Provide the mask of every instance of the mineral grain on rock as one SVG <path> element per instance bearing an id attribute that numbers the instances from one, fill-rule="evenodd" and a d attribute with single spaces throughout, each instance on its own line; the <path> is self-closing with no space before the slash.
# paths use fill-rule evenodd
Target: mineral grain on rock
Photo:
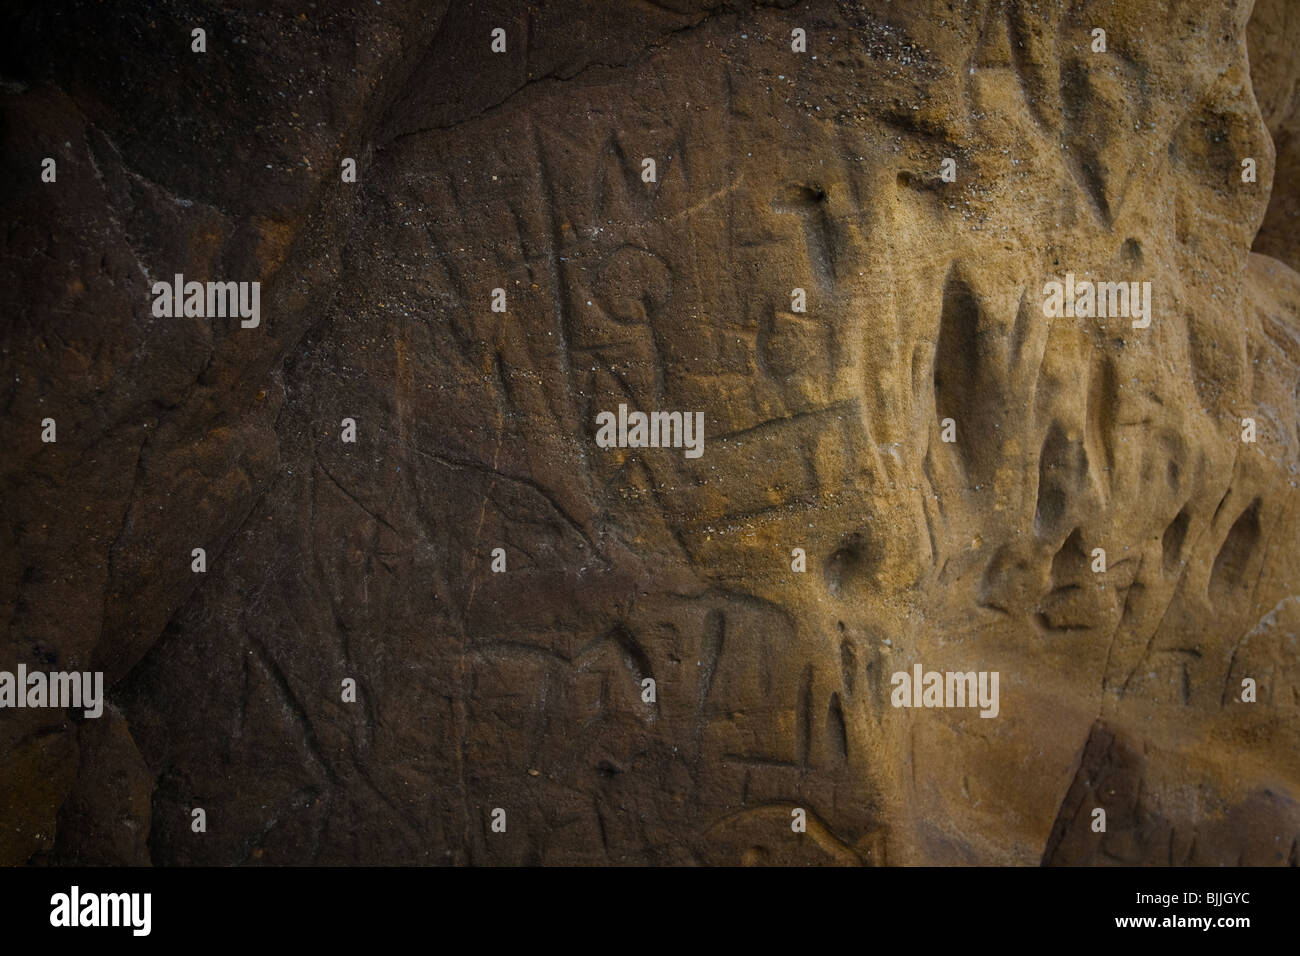
<path id="1" fill-rule="evenodd" d="M 103 670 L 109 689 L 103 718 L 34 708 L 0 712 L 0 862 L 204 864 L 971 864 L 1287 864 L 1300 854 L 1299 276 L 1295 240 L 1296 16 L 1280 0 L 1250 2 L 747 2 L 263 4 L 47 4 L 5 18 L 1 376 L 4 546 L 0 548 L 0 669 Z M 260 282 L 260 321 L 151 314 L 154 281 Z M 703 451 L 598 441 L 599 415 L 702 412 Z M 921 672 L 997 675 L 997 707 L 895 706 L 896 677 Z M 1097 294 L 1049 318 L 1044 288 L 1067 279 Z M 1132 312 L 1149 282 L 1149 325 Z"/>

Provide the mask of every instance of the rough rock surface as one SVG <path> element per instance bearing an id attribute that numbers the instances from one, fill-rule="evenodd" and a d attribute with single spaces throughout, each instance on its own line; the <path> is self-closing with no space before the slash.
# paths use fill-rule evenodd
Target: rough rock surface
<path id="1" fill-rule="evenodd" d="M 112 687 L 103 719 L 33 709 L 0 711 L 0 862 L 204 864 L 507 863 L 960 863 L 1297 864 L 1300 831 L 1300 567 L 1296 481 L 1300 368 L 1296 12 L 1280 0 L 1250 2 L 628 2 L 329 3 L 160 1 L 148 4 L 44 3 L 4 21 L 2 246 L 0 668 L 102 669 Z M 1000 711 L 892 708 L 890 675 L 917 665 L 1001 674 Z M 1043 316 L 1043 282 L 1066 275 L 1153 284 L 1153 322 Z M 705 412 L 705 451 L 597 448 L 595 416 L 617 407 Z M 262 324 L 151 315 L 153 280 L 260 280 Z M 357 158 L 358 183 L 340 182 L 341 158 Z M 38 178 L 44 156 L 58 158 L 57 184 Z M 1241 158 L 1257 158 L 1258 182 L 1241 182 Z M 791 809 L 808 811 L 807 834 L 791 833 Z M 207 53 L 190 52 L 193 27 L 207 29 Z M 193 547 L 207 549 L 208 572 L 191 573 Z M 57 419 L 58 443 L 41 443 L 44 417 Z M 490 831 L 495 807 L 508 810 L 508 833 Z M 492 28 L 506 29 L 507 53 L 489 50 Z M 791 52 L 792 28 L 807 30 L 808 52 Z M 356 419 L 358 442 L 339 441 L 344 417 Z M 1257 702 L 1239 700 L 1244 677 L 1258 681 Z"/>

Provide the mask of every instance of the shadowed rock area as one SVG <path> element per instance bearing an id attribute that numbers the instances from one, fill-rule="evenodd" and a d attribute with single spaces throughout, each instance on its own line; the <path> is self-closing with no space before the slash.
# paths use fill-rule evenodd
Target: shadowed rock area
<path id="1" fill-rule="evenodd" d="M 0 864 L 957 864 L 1296 865 L 1300 860 L 1300 497 L 1300 254 L 1296 241 L 1299 17 L 1283 0 L 1095 3 L 676 0 L 358 4 L 161 2 L 93 5 L 56 1 L 4 16 L 1 378 L 0 669 L 103 670 L 108 691 L 103 718 L 50 709 L 0 709 Z M 197 281 L 261 281 L 261 322 L 153 315 L 151 287 L 180 273 Z M 619 408 L 704 413 L 704 450 L 598 446 L 597 414 Z M 892 706 L 892 674 L 924 670 L 999 673 L 999 711 Z M 1044 315 L 1045 282 L 1151 283 L 1151 319 Z"/>

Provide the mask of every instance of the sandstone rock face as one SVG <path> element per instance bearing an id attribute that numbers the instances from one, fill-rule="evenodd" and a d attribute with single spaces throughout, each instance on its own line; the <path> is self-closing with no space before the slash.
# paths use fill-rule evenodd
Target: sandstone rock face
<path id="1" fill-rule="evenodd" d="M 427 4 L 392 0 L 336 13 L 329 4 L 42 5 L 6 24 L 2 388 L 4 467 L 0 669 L 103 670 L 109 687 L 104 717 L 35 709 L 0 711 L 0 861 L 5 863 L 302 864 L 1296 864 L 1300 856 L 1299 282 L 1295 224 L 1296 16 L 1283 2 L 1213 2 L 1052 3 L 716 2 Z M 197 280 L 261 281 L 261 323 L 153 316 L 151 286 L 178 273 Z M 704 450 L 599 446 L 597 415 L 627 409 L 703 412 Z M 998 673 L 998 709 L 895 707 L 894 674 L 924 671 Z M 1150 316 L 1045 316 L 1045 283 L 1150 283 Z M 191 53 L 192 28 L 206 28 L 207 52 Z"/>

